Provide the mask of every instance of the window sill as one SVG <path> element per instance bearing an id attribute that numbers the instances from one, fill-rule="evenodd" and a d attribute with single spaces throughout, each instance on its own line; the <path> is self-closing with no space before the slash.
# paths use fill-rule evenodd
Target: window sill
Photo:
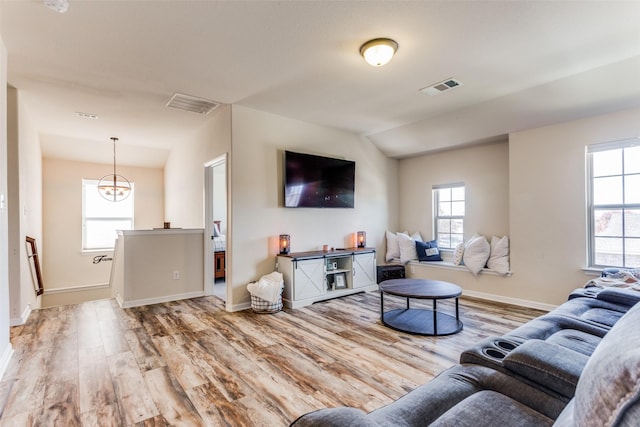
<path id="1" fill-rule="evenodd" d="M 462 271 L 466 272 L 471 274 L 471 272 L 466 266 L 462 265 L 454 265 L 453 263 L 446 261 L 435 261 L 429 262 L 409 261 L 409 265 L 415 266 L 419 266 L 444 269 Z M 495 276 L 508 277 L 512 275 L 511 271 L 503 274 L 487 268 L 483 268 L 479 274 L 493 275 Z"/>
<path id="2" fill-rule="evenodd" d="M 106 252 L 113 252 L 114 250 L 114 248 L 106 248 L 102 249 L 83 249 L 81 250 L 81 254 L 86 255 L 93 255 Z"/>
<path id="3" fill-rule="evenodd" d="M 585 267 L 581 269 L 586 275 L 591 276 L 601 276 L 602 274 L 602 268 L 589 267 Z"/>

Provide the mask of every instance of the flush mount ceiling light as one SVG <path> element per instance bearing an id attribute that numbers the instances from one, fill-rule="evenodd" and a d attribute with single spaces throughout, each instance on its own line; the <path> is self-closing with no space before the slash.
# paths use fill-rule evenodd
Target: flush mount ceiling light
<path id="1" fill-rule="evenodd" d="M 386 38 L 378 38 L 365 42 L 360 48 L 360 54 L 362 55 L 366 62 L 373 66 L 379 67 L 389 62 L 397 50 L 399 45 L 393 40 Z"/>
<path id="2" fill-rule="evenodd" d="M 129 195 L 131 191 L 131 183 L 123 176 L 116 174 L 116 152 L 115 143 L 119 139 L 115 137 L 111 137 L 113 144 L 113 174 L 108 174 L 101 178 L 98 184 L 98 190 L 101 196 L 107 200 L 113 202 L 118 202 L 126 199 Z"/>
<path id="3" fill-rule="evenodd" d="M 68 10 L 69 4 L 68 0 L 44 0 L 44 4 L 49 8 L 59 13 L 64 13 Z"/>

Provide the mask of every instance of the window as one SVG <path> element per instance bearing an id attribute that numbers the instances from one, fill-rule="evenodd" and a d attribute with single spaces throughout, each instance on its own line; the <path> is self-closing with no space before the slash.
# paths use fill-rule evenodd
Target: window
<path id="1" fill-rule="evenodd" d="M 433 186 L 433 212 L 434 234 L 440 248 L 447 249 L 454 249 L 458 244 L 463 242 L 463 238 L 465 207 L 465 186 L 461 183 L 444 185 Z"/>
<path id="2" fill-rule="evenodd" d="M 83 239 L 82 246 L 83 250 L 113 249 L 116 237 L 116 230 L 129 230 L 133 229 L 134 219 L 134 186 L 131 182 L 132 191 L 128 198 L 119 202 L 111 202 L 104 199 L 99 193 L 97 189 L 98 181 L 83 179 L 82 183 L 83 187 L 83 220 L 82 224 L 83 228 L 82 233 Z"/>
<path id="3" fill-rule="evenodd" d="M 640 267 L 640 140 L 634 139 L 589 146 L 587 150 L 589 244 L 589 267 Z"/>

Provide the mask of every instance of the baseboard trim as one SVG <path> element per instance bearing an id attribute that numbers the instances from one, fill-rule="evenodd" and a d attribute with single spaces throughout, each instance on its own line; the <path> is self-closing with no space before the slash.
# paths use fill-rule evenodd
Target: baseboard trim
<path id="1" fill-rule="evenodd" d="M 116 297 L 119 304 L 122 308 L 130 308 L 140 306 L 155 304 L 179 300 L 186 299 L 195 298 L 204 296 L 204 290 L 191 292 L 171 295 L 166 296 L 149 298 L 136 300 L 127 301 L 123 301 L 119 293 Z"/>
<path id="2" fill-rule="evenodd" d="M 80 285 L 69 287 L 62 288 L 44 289 L 44 295 L 48 295 L 64 293 L 82 291 L 86 291 L 91 290 L 109 288 L 110 286 L 108 282 L 103 284 Z"/>
<path id="3" fill-rule="evenodd" d="M 537 309 L 549 312 L 556 308 L 557 305 L 548 304 L 527 300 L 502 296 L 480 292 L 473 291 L 467 290 L 463 290 L 463 296 L 467 296 L 491 301 L 498 302 L 520 306 L 524 307 Z"/>
<path id="4" fill-rule="evenodd" d="M 115 298 L 120 307 L 120 308 L 124 308 L 123 305 L 124 303 L 122 298 L 120 294 L 118 293 L 117 292 Z"/>
<path id="5" fill-rule="evenodd" d="M 11 343 L 8 343 L 0 358 L 0 379 L 2 379 L 5 372 L 8 366 L 14 351 L 12 347 Z"/>
<path id="6" fill-rule="evenodd" d="M 10 319 L 10 326 L 19 326 L 25 324 L 32 311 L 31 304 L 27 304 L 22 314 L 19 318 Z"/>
<path id="7" fill-rule="evenodd" d="M 226 311 L 230 312 L 241 311 L 249 309 L 251 309 L 251 301 L 243 303 L 234 305 L 230 305 L 227 303 L 225 303 L 225 307 Z"/>

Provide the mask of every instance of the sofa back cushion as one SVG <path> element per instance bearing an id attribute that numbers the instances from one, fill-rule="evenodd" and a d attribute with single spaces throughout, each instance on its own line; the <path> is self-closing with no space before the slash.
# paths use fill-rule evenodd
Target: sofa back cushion
<path id="1" fill-rule="evenodd" d="M 582 426 L 636 426 L 640 417 L 640 304 L 636 304 L 620 319 L 602 340 L 587 363 L 578 382 L 576 390 L 574 405 L 574 413 L 575 425 Z"/>

